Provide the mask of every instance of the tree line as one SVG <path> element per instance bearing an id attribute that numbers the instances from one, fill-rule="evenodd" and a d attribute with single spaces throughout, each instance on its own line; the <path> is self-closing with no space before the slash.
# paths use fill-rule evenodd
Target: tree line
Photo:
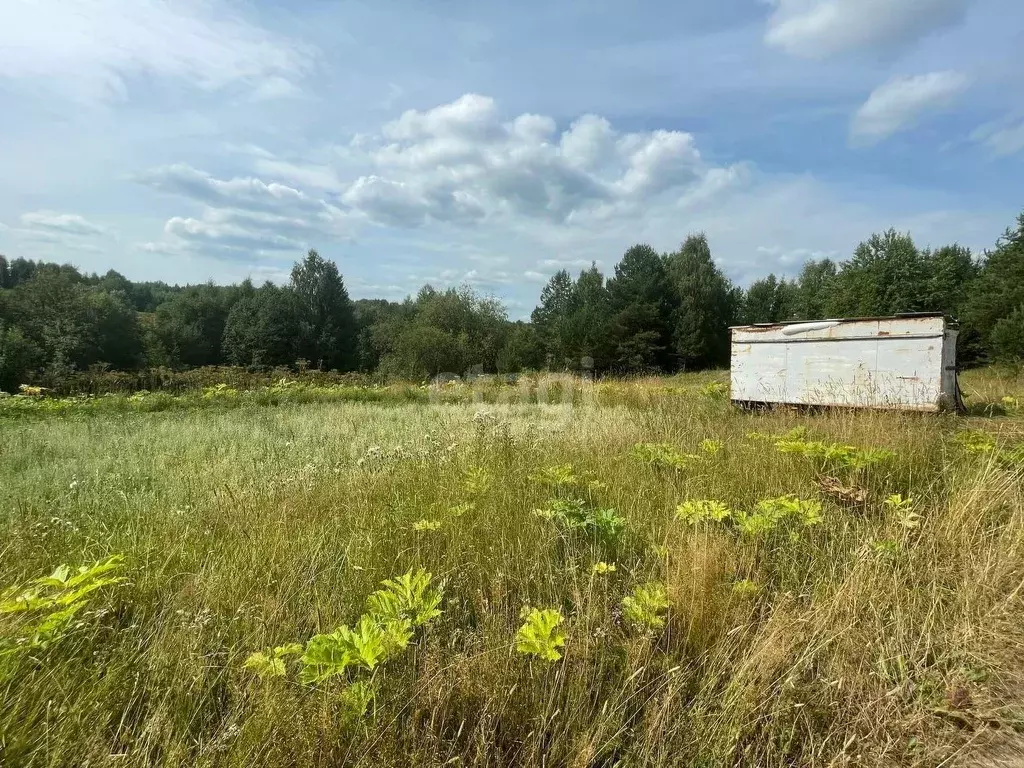
<path id="1" fill-rule="evenodd" d="M 629 247 L 607 277 L 593 264 L 574 277 L 565 269 L 551 276 L 529 321 L 510 321 L 501 302 L 465 287 L 439 290 L 428 285 L 400 303 L 371 298 L 352 301 L 336 265 L 312 250 L 293 266 L 288 285 L 262 284 L 171 286 L 161 282 L 134 282 L 112 270 L 102 276 L 82 274 L 75 267 L 0 256 L 0 388 L 13 392 L 22 383 L 50 385 L 77 371 L 99 368 L 129 370 L 147 367 L 187 368 L 214 365 L 315 367 L 325 370 L 377 372 L 386 376 L 421 379 L 443 373 L 592 369 L 596 373 L 666 372 L 724 366 L 729 362 L 729 325 L 929 311 L 942 312 L 962 320 L 960 359 L 967 363 L 1024 359 L 1024 217 L 1023 213 L 990 250 L 978 256 L 959 244 L 922 250 L 907 233 L 892 231 L 870 235 L 846 261 L 809 260 L 792 279 L 769 274 L 744 289 L 732 283 L 713 259 L 710 244 L 703 234 L 690 235 L 674 253 L 660 253 L 645 243 Z"/>

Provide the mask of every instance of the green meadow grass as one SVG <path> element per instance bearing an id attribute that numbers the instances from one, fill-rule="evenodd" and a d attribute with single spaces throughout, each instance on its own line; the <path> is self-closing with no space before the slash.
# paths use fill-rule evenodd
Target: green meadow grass
<path id="1" fill-rule="evenodd" d="M 0 589 L 18 590 L 64 563 L 76 567 L 123 554 L 122 582 L 101 586 L 50 643 L 25 642 L 23 611 L 0 615 L 0 762 L 5 766 L 704 766 L 981 765 L 1019 750 L 1024 714 L 1024 463 L 1024 379 L 984 370 L 963 377 L 972 416 L 840 411 L 747 413 L 732 409 L 704 375 L 574 385 L 573 405 L 544 404 L 562 389 L 451 386 L 435 396 L 410 385 L 367 396 L 319 391 L 193 395 L 150 409 L 125 396 L 99 407 L 0 403 Z M 350 671 L 315 685 L 301 683 L 299 656 L 287 656 L 284 677 L 262 677 L 244 664 L 251 654 L 355 624 L 381 580 L 423 567 L 442 590 L 441 615 L 417 630 L 409 646 L 370 672 Z M 785 434 L 793 439 L 890 452 L 863 470 L 776 449 Z M 741 528 L 742 515 L 787 494 L 820 506 L 820 521 L 785 519 L 759 533 Z M 525 653 L 521 628 L 532 610 L 559 612 L 554 660 Z M 735 516 L 722 521 L 676 519 L 680 503 L 717 500 Z M 364 713 L 354 712 L 348 693 L 357 677 L 374 691 Z M 669 605 L 645 625 L 642 602 L 661 587 Z M 581 501 L 579 521 L 561 513 Z M 884 503 L 894 493 L 910 504 Z"/>

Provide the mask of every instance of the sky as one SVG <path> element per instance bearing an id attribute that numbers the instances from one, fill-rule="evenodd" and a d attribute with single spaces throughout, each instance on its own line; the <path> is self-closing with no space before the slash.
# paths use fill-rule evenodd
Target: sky
<path id="1" fill-rule="evenodd" d="M 607 275 L 629 245 L 644 241 L 667 253 L 693 232 L 706 232 L 718 265 L 741 286 L 770 272 L 794 276 L 807 258 L 847 258 L 861 239 L 889 227 L 910 232 L 921 247 L 958 242 L 980 252 L 990 247 L 1024 207 L 1024 7 L 1020 0 L 526 0 L 514 3 L 485 0 L 0 0 L 0 254 L 71 263 L 90 273 L 116 269 L 131 279 L 184 282 L 286 281 L 291 264 L 310 247 L 338 263 L 352 297 L 404 298 L 426 283 L 441 287 L 466 284 L 504 300 L 512 318 L 529 314 L 545 281 L 560 268 L 575 272 L 595 261 Z"/>

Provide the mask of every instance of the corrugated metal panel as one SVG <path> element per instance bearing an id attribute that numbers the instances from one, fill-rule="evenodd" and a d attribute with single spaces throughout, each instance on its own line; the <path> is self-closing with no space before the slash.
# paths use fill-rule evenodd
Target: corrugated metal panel
<path id="1" fill-rule="evenodd" d="M 732 329 L 732 397 L 734 401 L 938 410 L 945 399 L 955 403 L 955 363 L 955 331 L 947 329 L 943 316 L 905 316 L 739 327 Z"/>

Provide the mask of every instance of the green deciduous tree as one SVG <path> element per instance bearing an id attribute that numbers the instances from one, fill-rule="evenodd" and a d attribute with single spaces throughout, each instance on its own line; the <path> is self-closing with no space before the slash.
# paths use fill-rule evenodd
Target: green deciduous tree
<path id="1" fill-rule="evenodd" d="M 302 356 L 325 369 L 354 370 L 357 366 L 358 331 L 353 306 L 336 264 L 321 257 L 316 250 L 311 249 L 304 259 L 295 264 L 291 273 L 291 286 L 298 300 L 302 325 L 299 348 Z"/>
<path id="2" fill-rule="evenodd" d="M 238 294 L 237 288 L 224 288 L 210 284 L 189 287 L 176 294 L 157 308 L 152 332 L 155 340 L 151 348 L 158 347 L 166 363 L 173 366 L 196 366 L 215 365 L 221 362 L 221 346 L 227 317 Z"/>
<path id="3" fill-rule="evenodd" d="M 991 357 L 1005 359 L 1024 355 L 1018 344 L 1021 335 L 1018 329 L 1024 312 L 1024 212 L 1017 219 L 1016 227 L 1008 229 L 992 251 L 986 253 L 977 277 L 972 283 L 964 311 L 965 324 L 978 335 Z"/>
<path id="4" fill-rule="evenodd" d="M 97 287 L 90 287 L 74 268 L 52 265 L 42 265 L 32 271 L 32 277 L 3 292 L 3 300 L 0 304 L 0 317 L 7 325 L 8 344 L 15 349 L 35 351 L 31 355 L 19 353 L 13 356 L 22 361 L 31 360 L 34 371 L 25 370 L 22 375 L 26 376 L 33 372 L 41 374 L 47 381 L 58 380 L 72 371 L 85 369 L 99 363 L 122 369 L 135 368 L 142 363 L 142 341 L 136 314 L 122 293 L 108 293 Z"/>
<path id="5" fill-rule="evenodd" d="M 259 289 L 246 291 L 233 305 L 226 320 L 223 341 L 223 352 L 225 360 L 230 364 L 256 367 L 293 365 L 296 361 L 301 328 L 301 311 L 298 298 L 291 289 L 278 287 L 269 282 Z"/>
<path id="6" fill-rule="evenodd" d="M 744 294 L 741 315 L 744 323 L 771 323 L 789 319 L 796 314 L 797 285 L 784 279 L 780 280 L 772 273 L 765 278 L 755 281 Z"/>
<path id="7" fill-rule="evenodd" d="M 500 373 L 517 373 L 527 370 L 540 370 L 544 364 L 544 360 L 534 327 L 528 323 L 517 321 L 509 327 L 505 336 L 505 342 L 498 354 L 496 362 L 496 370 Z"/>
<path id="8" fill-rule="evenodd" d="M 27 383 L 33 371 L 40 367 L 43 353 L 20 329 L 0 320 L 0 391 L 16 392 L 20 384 Z"/>
<path id="9" fill-rule="evenodd" d="M 414 300 L 410 299 L 373 328 L 372 337 L 381 359 L 381 369 L 392 375 L 419 378 L 448 374 L 459 376 L 476 371 L 492 373 L 496 370 L 499 352 L 504 348 L 507 323 L 504 307 L 495 298 L 480 296 L 468 287 L 439 291 L 426 285 Z"/>
<path id="10" fill-rule="evenodd" d="M 858 245 L 851 260 L 844 264 L 834 284 L 835 289 L 831 312 L 840 316 L 878 316 L 917 311 L 925 308 L 929 290 L 926 264 L 910 235 L 891 229 L 882 234 L 874 234 L 867 240 Z"/>
<path id="11" fill-rule="evenodd" d="M 833 299 L 837 270 L 835 263 L 829 259 L 808 260 L 804 265 L 793 290 L 793 305 L 792 310 L 794 319 L 811 320 L 827 319 L 835 303 Z"/>

